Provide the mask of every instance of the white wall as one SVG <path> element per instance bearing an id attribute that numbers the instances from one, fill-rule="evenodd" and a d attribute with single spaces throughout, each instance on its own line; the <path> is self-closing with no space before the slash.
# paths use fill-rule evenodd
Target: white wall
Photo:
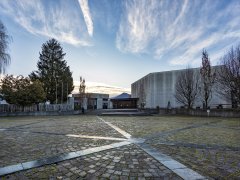
<path id="1" fill-rule="evenodd" d="M 144 89 L 146 97 L 146 103 L 145 107 L 148 108 L 155 108 L 158 106 L 161 108 L 166 108 L 168 104 L 169 100 L 171 104 L 171 107 L 179 107 L 183 105 L 181 104 L 176 101 L 175 94 L 175 86 L 177 79 L 178 75 L 185 70 L 174 70 L 176 71 L 171 71 L 152 73 L 149 74 L 135 82 L 131 85 L 131 94 L 133 98 L 139 98 L 139 92 L 141 84 L 143 84 Z M 210 102 L 210 105 L 215 106 L 218 104 L 225 104 L 229 103 L 218 95 L 214 89 L 213 88 L 213 93 L 212 98 Z M 199 98 L 194 107 L 198 107 L 196 106 L 202 107 L 202 102 L 200 98 Z M 199 68 L 195 68 L 194 71 L 198 73 L 199 73 Z"/>

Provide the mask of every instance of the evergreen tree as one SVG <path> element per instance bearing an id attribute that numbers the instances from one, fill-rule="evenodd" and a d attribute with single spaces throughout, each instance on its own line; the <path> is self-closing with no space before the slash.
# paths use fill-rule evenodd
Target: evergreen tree
<path id="1" fill-rule="evenodd" d="M 52 103 L 60 103 L 67 100 L 67 95 L 71 93 L 74 87 L 73 84 L 72 72 L 70 72 L 70 68 L 69 67 L 64 59 L 65 55 L 66 55 L 63 51 L 62 47 L 58 41 L 54 39 L 51 39 L 42 45 L 42 51 L 40 54 L 39 60 L 37 64 L 38 70 L 33 72 L 29 75 L 31 79 L 35 80 L 36 79 L 43 83 L 43 87 L 46 94 L 47 100 L 48 100 Z"/>

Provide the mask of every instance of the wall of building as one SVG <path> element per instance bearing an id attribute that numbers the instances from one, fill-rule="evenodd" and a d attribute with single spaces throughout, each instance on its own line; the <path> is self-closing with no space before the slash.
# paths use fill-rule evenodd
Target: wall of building
<path id="1" fill-rule="evenodd" d="M 141 94 L 143 94 L 140 90 L 141 86 L 143 86 L 146 104 L 145 103 L 145 108 L 155 108 L 158 106 L 161 108 L 167 108 L 168 104 L 169 101 L 172 108 L 183 106 L 181 104 L 176 101 L 175 94 L 175 86 L 177 79 L 178 75 L 185 70 L 173 70 L 175 71 L 170 71 L 151 73 L 147 75 L 135 82 L 131 85 L 131 90 L 132 98 L 140 98 Z M 219 104 L 225 104 L 229 103 L 224 99 L 219 96 L 216 92 L 216 90 L 213 90 L 212 98 L 210 102 L 211 107 L 212 106 L 216 106 Z M 194 107 L 202 107 L 202 102 L 200 98 L 199 98 Z M 192 69 L 197 73 L 199 73 L 199 68 L 194 68 L 196 69 Z"/>
<path id="2" fill-rule="evenodd" d="M 107 108 L 111 107 L 110 106 L 109 101 L 109 96 L 108 94 L 92 93 L 87 93 L 83 96 L 85 97 L 80 96 L 79 92 L 78 94 L 73 94 L 74 99 L 74 103 L 80 105 L 85 109 L 103 109 L 107 104 Z"/>

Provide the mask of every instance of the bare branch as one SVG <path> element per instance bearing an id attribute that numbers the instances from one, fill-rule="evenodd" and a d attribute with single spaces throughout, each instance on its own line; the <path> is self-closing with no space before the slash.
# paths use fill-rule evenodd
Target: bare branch
<path id="1" fill-rule="evenodd" d="M 190 109 L 192 108 L 197 98 L 199 86 L 199 78 L 198 74 L 188 67 L 187 67 L 185 71 L 181 72 L 177 79 L 176 84 L 176 88 L 175 97 L 178 102 L 181 103 L 186 106 Z"/>
<path id="2" fill-rule="evenodd" d="M 10 63 L 11 59 L 9 54 L 7 52 L 8 49 L 8 45 L 10 41 L 10 38 L 8 34 L 7 36 L 6 29 L 1 21 L 0 22 L 0 74 L 5 73 L 6 68 Z"/>
<path id="3" fill-rule="evenodd" d="M 233 47 L 222 57 L 221 62 L 223 65 L 220 69 L 218 75 L 217 81 L 218 85 L 218 93 L 229 100 L 231 100 L 233 107 L 237 107 L 240 103 L 240 44 L 234 49 Z"/>

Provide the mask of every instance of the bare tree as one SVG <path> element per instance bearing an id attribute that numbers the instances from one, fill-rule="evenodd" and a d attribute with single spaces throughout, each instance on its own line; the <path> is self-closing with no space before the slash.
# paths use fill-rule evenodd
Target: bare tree
<path id="1" fill-rule="evenodd" d="M 218 89 L 218 93 L 223 96 L 227 99 L 231 101 L 233 107 L 237 107 L 240 103 L 240 44 L 238 44 L 235 49 L 233 47 L 222 57 L 221 62 L 224 65 L 220 67 L 220 69 L 217 78 Z"/>
<path id="2" fill-rule="evenodd" d="M 212 94 L 213 86 L 215 82 L 216 77 L 216 73 L 213 70 L 211 66 L 210 60 L 208 56 L 208 54 L 206 50 L 203 50 L 202 55 L 202 65 L 200 69 L 201 79 L 201 95 L 203 103 L 203 108 L 207 109 L 209 105 L 209 103 L 212 97 Z"/>
<path id="3" fill-rule="evenodd" d="M 175 86 L 176 88 L 176 92 L 175 97 L 178 102 L 183 104 L 189 108 L 187 109 L 191 109 L 193 106 L 197 98 L 197 96 L 199 92 L 199 77 L 198 73 L 194 72 L 194 70 L 187 67 L 185 71 L 181 72 L 177 78 L 176 84 Z"/>
<path id="4" fill-rule="evenodd" d="M 6 29 L 1 21 L 0 22 L 0 74 L 5 73 L 5 69 L 10 63 L 10 56 L 7 52 L 10 38 L 8 34 L 7 36 Z"/>
<path id="5" fill-rule="evenodd" d="M 80 82 L 79 93 L 81 94 L 85 94 L 86 85 L 85 84 L 85 79 L 81 77 L 80 78 Z"/>
<path id="6" fill-rule="evenodd" d="M 80 83 L 79 92 L 80 98 L 81 108 L 84 108 L 84 99 L 86 98 L 85 89 L 86 89 L 85 80 L 84 78 L 80 77 Z"/>

